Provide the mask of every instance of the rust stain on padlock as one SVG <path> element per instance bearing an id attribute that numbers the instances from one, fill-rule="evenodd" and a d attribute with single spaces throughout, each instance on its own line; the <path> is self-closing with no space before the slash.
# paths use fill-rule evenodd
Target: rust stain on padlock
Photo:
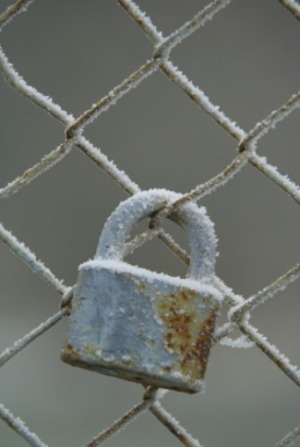
<path id="1" fill-rule="evenodd" d="M 160 295 L 157 308 L 160 319 L 164 322 L 166 329 L 164 339 L 167 350 L 172 353 L 179 354 L 182 359 L 180 362 L 180 367 L 182 373 L 196 379 L 203 377 L 205 372 L 211 343 L 211 339 L 217 313 L 217 308 L 210 308 L 209 313 L 203 321 L 199 323 L 199 317 L 194 310 L 192 310 L 194 300 L 199 299 L 199 295 L 191 290 L 181 289 L 176 294 Z"/>
<path id="2" fill-rule="evenodd" d="M 80 357 L 74 349 L 71 343 L 67 343 L 67 344 L 63 349 L 61 352 L 61 359 L 66 362 L 73 365 L 74 366 L 78 366 L 83 367 L 86 369 L 88 369 L 85 363 Z"/>
<path id="3" fill-rule="evenodd" d="M 140 292 L 143 293 L 147 290 L 148 286 L 148 284 L 144 282 L 141 282 L 137 284 L 137 286 Z"/>
<path id="4" fill-rule="evenodd" d="M 112 376 L 122 376 L 129 380 L 133 380 L 138 382 L 142 382 L 142 379 L 138 376 L 132 378 L 131 375 L 126 373 L 126 368 L 131 369 L 134 365 L 131 359 L 128 359 L 128 361 L 124 361 L 121 368 L 118 363 L 110 362 L 110 369 L 108 370 L 103 364 L 91 363 L 86 360 L 86 358 L 81 356 L 86 354 L 91 356 L 95 359 L 100 356 L 96 349 L 89 345 L 86 345 L 80 355 L 77 353 L 72 344 L 68 343 L 64 348 L 61 354 L 61 359 L 66 362 L 74 366 L 81 367 L 88 370 L 92 371 L 96 371 Z"/>

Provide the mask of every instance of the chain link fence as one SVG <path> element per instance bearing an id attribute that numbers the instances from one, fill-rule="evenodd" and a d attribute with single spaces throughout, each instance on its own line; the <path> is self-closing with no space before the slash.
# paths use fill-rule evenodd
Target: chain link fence
<path id="1" fill-rule="evenodd" d="M 218 0 L 210 2 L 150 1 L 56 2 L 19 0 L 12 6 L 3 2 L 1 20 L 3 47 L 0 53 L 0 65 L 4 81 L 1 85 L 2 128 L 1 165 L 3 223 L 0 227 L 1 249 L 1 376 L 0 437 L 2 446 L 84 445 L 94 447 L 108 440 L 108 445 L 202 445 L 284 446 L 299 445 L 300 432 L 298 387 L 300 383 L 299 356 L 299 289 L 296 281 L 299 277 L 299 220 L 295 205 L 300 203 L 299 174 L 299 32 L 300 4 L 292 0 L 241 2 Z M 65 340 L 65 322 L 79 263 L 93 256 L 102 224 L 117 204 L 128 195 L 154 186 L 186 191 L 173 207 L 193 199 L 205 204 L 216 225 L 220 252 L 215 283 L 225 298 L 215 335 L 204 394 L 192 397 L 142 387 L 68 367 L 59 361 L 59 352 Z M 182 275 L 189 256 L 174 241 L 185 242 L 167 223 L 157 237 L 134 253 L 132 262 Z M 153 238 L 153 230 L 146 229 L 142 242 Z M 128 423 L 144 416 L 127 428 Z M 110 439 L 125 427 L 126 431 Z M 140 245 L 139 237 L 132 247 Z"/>

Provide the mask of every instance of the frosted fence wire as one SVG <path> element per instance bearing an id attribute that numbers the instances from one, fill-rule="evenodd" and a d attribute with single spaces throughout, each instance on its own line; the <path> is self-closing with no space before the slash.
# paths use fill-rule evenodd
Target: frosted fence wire
<path id="1" fill-rule="evenodd" d="M 273 166 L 262 156 L 258 154 L 260 140 L 274 129 L 278 122 L 287 119 L 300 104 L 300 91 L 294 93 L 263 119 L 246 132 L 212 101 L 201 86 L 197 86 L 172 63 L 172 50 L 193 34 L 198 32 L 231 4 L 230 0 L 215 0 L 207 5 L 168 36 L 164 36 L 136 2 L 129 0 L 118 0 L 119 4 L 132 19 L 153 44 L 153 55 L 103 97 L 97 98 L 93 105 L 76 118 L 33 86 L 13 66 L 4 50 L 0 49 L 0 66 L 4 79 L 18 94 L 32 102 L 64 125 L 66 139 L 40 160 L 0 189 L 0 199 L 9 199 L 71 154 L 75 146 L 91 160 L 128 194 L 135 194 L 140 188 L 131 176 L 118 167 L 98 148 L 91 143 L 83 133 L 92 122 L 101 118 L 101 114 L 120 102 L 125 95 L 129 96 L 133 89 L 142 85 L 144 81 L 158 71 L 164 74 L 169 82 L 178 88 L 212 119 L 221 128 L 236 141 L 237 152 L 226 166 L 204 183 L 196 185 L 150 223 L 150 229 L 128 244 L 128 254 L 156 235 L 185 263 L 189 262 L 188 256 L 161 225 L 163 214 L 189 200 L 199 200 L 211 193 L 218 194 L 219 189 L 250 165 L 254 167 L 277 187 L 281 188 L 296 205 L 300 203 L 300 187 L 280 171 L 280 167 Z M 235 293 L 217 276 L 214 281 L 223 294 L 228 308 L 227 321 L 217 328 L 214 343 L 227 344 L 241 348 L 255 346 L 261 350 L 274 365 L 281 370 L 294 387 L 300 385 L 300 370 L 292 361 L 261 333 L 250 321 L 254 309 L 260 308 L 267 300 L 271 300 L 300 276 L 300 264 L 296 264 L 266 286 L 248 298 Z M 0 354 L 0 366 L 5 365 L 22 351 L 26 352 L 31 343 L 53 327 L 68 314 L 68 306 L 72 296 L 72 286 L 66 286 L 56 276 L 49 267 L 39 260 L 32 249 L 23 243 L 22 239 L 0 224 L 0 237 L 2 242 L 38 276 L 48 283 L 60 297 L 60 309 L 22 336 Z M 86 446 L 95 447 L 108 440 L 147 410 L 182 444 L 193 447 L 203 445 L 201 440 L 196 439 L 159 403 L 165 392 L 151 388 L 145 390 L 142 400 L 123 414 L 112 424 L 86 442 Z M 0 416 L 4 423 L 31 446 L 45 446 L 42 435 L 35 434 L 34 423 L 26 424 L 7 407 L 8 403 L 0 405 Z M 19 0 L 8 8 L 0 17 L 0 26 L 11 26 L 12 20 L 20 11 L 30 15 L 30 7 L 33 1 Z M 291 425 L 290 431 L 277 440 L 276 446 L 299 445 L 300 429 Z M 298 2 L 281 0 L 281 4 L 290 14 L 290 20 L 300 19 L 300 8 Z M 239 330 L 238 339 L 231 339 L 232 333 Z M 13 24 L 17 26 L 18 17 Z"/>

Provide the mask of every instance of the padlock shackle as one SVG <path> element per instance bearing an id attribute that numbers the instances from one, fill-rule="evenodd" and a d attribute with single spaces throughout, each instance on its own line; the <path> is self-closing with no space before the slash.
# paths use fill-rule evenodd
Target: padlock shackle
<path id="1" fill-rule="evenodd" d="M 181 195 L 177 193 L 163 189 L 154 189 L 152 190 L 139 192 L 134 195 L 120 204 L 111 215 L 105 224 L 101 234 L 95 257 L 110 260 L 122 261 L 124 256 L 125 244 L 134 228 L 141 220 L 151 216 L 165 205 L 172 203 L 179 199 Z M 193 202 L 189 202 L 182 205 L 175 210 L 169 218 L 173 220 L 185 229 L 187 233 L 191 252 L 191 259 L 188 276 L 192 279 L 199 279 L 204 277 L 208 277 L 214 274 L 217 242 L 213 223 L 207 215 L 205 207 L 199 207 Z"/>

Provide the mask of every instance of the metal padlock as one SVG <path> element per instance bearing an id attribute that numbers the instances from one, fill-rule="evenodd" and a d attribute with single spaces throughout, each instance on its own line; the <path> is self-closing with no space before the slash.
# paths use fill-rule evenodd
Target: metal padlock
<path id="1" fill-rule="evenodd" d="M 186 230 L 191 251 L 191 260 L 188 277 L 184 279 L 150 271 L 127 263 L 123 261 L 125 245 L 134 226 L 141 220 L 152 215 L 163 206 L 180 198 L 179 194 L 170 191 L 154 189 L 136 194 L 119 205 L 105 224 L 99 242 L 95 258 L 80 265 L 78 280 L 74 293 L 68 331 L 68 341 L 62 352 L 62 360 L 72 365 L 139 383 L 191 393 L 201 390 L 221 295 L 209 282 L 214 272 L 216 252 L 216 238 L 213 226 L 204 209 L 191 202 L 185 204 L 168 216 Z"/>

